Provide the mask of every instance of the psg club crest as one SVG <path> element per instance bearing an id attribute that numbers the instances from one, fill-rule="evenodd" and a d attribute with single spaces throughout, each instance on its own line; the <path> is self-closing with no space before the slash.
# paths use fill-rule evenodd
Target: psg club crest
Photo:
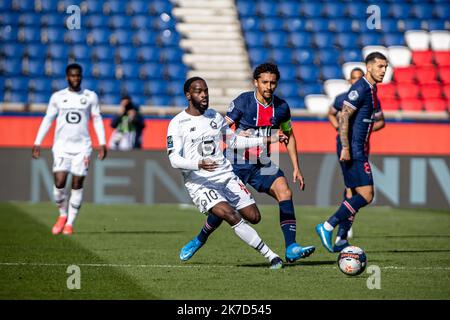
<path id="1" fill-rule="evenodd" d="M 356 101 L 358 99 L 359 95 L 357 91 L 356 90 L 352 90 L 348 95 L 348 98 L 352 101 Z"/>
<path id="2" fill-rule="evenodd" d="M 213 129 L 217 129 L 217 124 L 213 119 L 210 123 L 210 125 Z"/>

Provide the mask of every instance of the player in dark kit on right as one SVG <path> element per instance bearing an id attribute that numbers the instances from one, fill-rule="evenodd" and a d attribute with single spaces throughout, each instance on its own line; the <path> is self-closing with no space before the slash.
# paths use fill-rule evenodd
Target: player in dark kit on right
<path id="1" fill-rule="evenodd" d="M 366 75 L 352 85 L 344 99 L 339 122 L 338 154 L 340 155 L 340 162 L 346 188 L 352 189 L 353 197 L 344 199 L 338 210 L 326 221 L 317 225 L 316 230 L 325 248 L 330 252 L 337 252 L 348 246 L 348 240 L 338 246 L 332 247 L 332 241 L 333 229 L 343 222 L 343 232 L 348 232 L 352 225 L 355 216 L 359 209 L 371 203 L 374 196 L 373 179 L 370 165 L 368 161 L 369 151 L 369 140 L 377 115 L 381 113 L 381 107 L 377 95 L 377 88 L 376 84 L 382 82 L 388 65 L 387 58 L 379 52 L 373 52 L 366 57 L 365 61 L 367 69 Z"/>

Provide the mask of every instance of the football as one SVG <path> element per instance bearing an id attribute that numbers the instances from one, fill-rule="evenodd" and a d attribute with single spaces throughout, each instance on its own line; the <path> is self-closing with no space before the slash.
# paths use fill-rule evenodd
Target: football
<path id="1" fill-rule="evenodd" d="M 341 271 L 345 274 L 351 276 L 355 276 L 361 274 L 365 269 L 367 264 L 367 260 L 365 252 L 361 248 L 354 246 L 350 246 L 343 249 L 340 253 L 338 257 L 338 266 Z"/>

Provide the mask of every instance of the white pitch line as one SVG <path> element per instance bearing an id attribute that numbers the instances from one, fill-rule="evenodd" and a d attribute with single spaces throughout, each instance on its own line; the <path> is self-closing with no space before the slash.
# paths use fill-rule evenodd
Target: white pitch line
<path id="1" fill-rule="evenodd" d="M 231 268 L 248 267 L 250 266 L 220 265 L 167 265 L 145 264 L 132 265 L 130 264 L 100 264 L 78 263 L 38 263 L 16 262 L 0 262 L 0 266 L 43 266 L 63 266 L 76 265 L 82 267 L 87 267 L 126 268 Z M 381 266 L 380 269 L 393 270 L 450 270 L 450 267 L 412 267 L 390 266 Z M 298 264 L 298 266 L 303 267 L 311 267 L 325 269 L 336 269 L 336 266 L 326 266 L 308 265 L 304 265 Z"/>

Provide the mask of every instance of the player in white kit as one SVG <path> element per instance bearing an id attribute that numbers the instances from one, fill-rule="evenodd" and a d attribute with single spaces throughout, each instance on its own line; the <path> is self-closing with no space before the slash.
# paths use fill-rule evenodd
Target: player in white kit
<path id="1" fill-rule="evenodd" d="M 94 127 L 100 147 L 98 159 L 103 160 L 107 153 L 104 127 L 97 95 L 95 92 L 81 88 L 82 76 L 82 67 L 78 64 L 71 64 L 66 67 L 66 78 L 68 82 L 68 88 L 53 93 L 49 102 L 46 114 L 40 126 L 32 151 L 32 156 L 36 159 L 40 157 L 40 146 L 54 119 L 56 119 L 56 126 L 52 150 L 53 156 L 54 187 L 53 191 L 54 199 L 59 209 L 60 214 L 56 223 L 51 230 L 53 234 L 61 233 L 68 235 L 73 234 L 73 224 L 82 203 L 83 187 L 84 178 L 87 174 L 92 151 L 91 140 L 88 128 L 89 118 L 93 119 Z M 67 177 L 70 172 L 72 176 L 72 189 L 69 199 L 65 192 Z"/>
<path id="2" fill-rule="evenodd" d="M 243 218 L 252 223 L 257 223 L 260 219 L 260 213 L 251 194 L 237 176 L 233 173 L 231 164 L 222 152 L 221 145 L 222 141 L 233 147 L 240 148 L 263 146 L 268 143 L 274 143 L 287 138 L 283 135 L 275 135 L 271 137 L 249 138 L 235 135 L 221 115 L 212 109 L 208 109 L 209 101 L 207 84 L 202 78 L 192 77 L 185 82 L 184 91 L 189 104 L 188 108 L 177 115 L 170 121 L 167 134 L 167 148 L 171 165 L 175 168 L 181 169 L 187 191 L 195 204 L 202 213 L 216 215 L 229 223 L 239 238 L 258 251 L 269 260 L 272 269 L 283 268 L 282 260 L 261 239 L 257 233 Z"/>

